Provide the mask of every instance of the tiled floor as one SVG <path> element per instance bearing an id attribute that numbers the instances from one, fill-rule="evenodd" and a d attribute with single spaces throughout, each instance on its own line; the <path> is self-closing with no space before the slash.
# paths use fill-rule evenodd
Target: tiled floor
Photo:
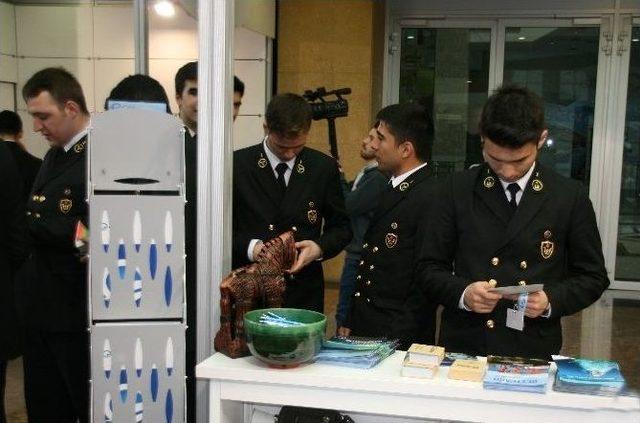
<path id="1" fill-rule="evenodd" d="M 621 362 L 624 374 L 630 387 L 634 389 L 640 389 L 640 356 L 638 347 L 640 343 L 640 300 L 613 300 L 612 340 L 611 359 Z M 9 423 L 26 423 L 27 421 L 24 410 L 24 400 L 22 392 L 22 361 L 18 359 L 9 363 L 8 372 L 6 403 Z M 581 316 L 578 314 L 564 319 L 563 324 L 564 341 L 563 354 L 571 356 L 578 356 L 580 351 L 581 335 Z M 338 295 L 338 291 L 334 284 L 328 284 L 325 300 L 325 313 L 328 318 L 327 336 L 335 333 L 335 325 L 334 316 Z"/>

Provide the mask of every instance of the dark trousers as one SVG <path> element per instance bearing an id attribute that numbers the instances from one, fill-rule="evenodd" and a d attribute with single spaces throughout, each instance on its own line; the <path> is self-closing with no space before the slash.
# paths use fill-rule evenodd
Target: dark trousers
<path id="1" fill-rule="evenodd" d="M 6 373 L 7 361 L 3 360 L 0 360 L 0 423 L 6 423 L 5 397 Z"/>
<path id="2" fill-rule="evenodd" d="M 352 257 L 346 256 L 343 270 L 340 281 L 339 288 L 339 299 L 336 311 L 336 327 L 339 328 L 345 321 L 348 315 L 351 303 L 351 298 L 355 290 L 355 282 L 358 269 L 359 259 L 358 257 Z"/>
<path id="3" fill-rule="evenodd" d="M 23 356 L 24 372 L 25 395 L 28 418 L 30 423 L 84 423 L 89 421 L 89 341 L 87 332 L 53 332 L 34 330 L 27 330 Z"/>

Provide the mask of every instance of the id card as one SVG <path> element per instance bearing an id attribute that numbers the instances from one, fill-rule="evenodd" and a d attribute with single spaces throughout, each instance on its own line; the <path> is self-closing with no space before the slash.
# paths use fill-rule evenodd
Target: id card
<path id="1" fill-rule="evenodd" d="M 523 331 L 524 327 L 524 313 L 525 312 L 510 308 L 507 309 L 506 322 L 506 326 L 512 329 Z"/>
<path id="2" fill-rule="evenodd" d="M 524 321 L 526 305 L 528 300 L 528 294 L 524 293 L 518 296 L 518 299 L 516 307 L 507 309 L 506 322 L 506 326 L 512 329 L 516 330 L 523 331 L 524 327 Z"/>

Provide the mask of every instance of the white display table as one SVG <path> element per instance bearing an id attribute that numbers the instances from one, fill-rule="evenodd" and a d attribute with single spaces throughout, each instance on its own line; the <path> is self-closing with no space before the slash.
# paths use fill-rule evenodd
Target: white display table
<path id="1" fill-rule="evenodd" d="M 196 369 L 197 378 L 209 380 L 210 423 L 240 423 L 250 421 L 252 405 L 289 405 L 335 409 L 351 414 L 358 423 L 368 420 L 353 415 L 385 416 L 422 419 L 435 419 L 476 422 L 543 423 L 559 422 L 566 423 L 640 422 L 640 400 L 635 397 L 621 397 L 611 398 L 553 392 L 550 383 L 547 394 L 540 394 L 485 390 L 480 383 L 447 380 L 448 368 L 442 367 L 433 380 L 400 377 L 401 366 L 405 353 L 397 352 L 378 366 L 368 370 L 354 369 L 323 364 L 309 364 L 291 369 L 272 369 L 253 357 L 233 359 L 217 353 L 198 365 Z M 378 417 L 374 421 L 392 421 Z"/>

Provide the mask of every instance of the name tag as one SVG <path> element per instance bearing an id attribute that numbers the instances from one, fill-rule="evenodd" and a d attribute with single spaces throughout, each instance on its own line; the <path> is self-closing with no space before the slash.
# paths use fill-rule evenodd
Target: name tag
<path id="1" fill-rule="evenodd" d="M 524 293 L 519 295 L 517 303 L 515 308 L 511 308 L 507 309 L 506 322 L 506 326 L 512 329 L 516 330 L 523 331 L 524 327 L 524 321 L 526 305 L 528 300 L 528 293 Z"/>

